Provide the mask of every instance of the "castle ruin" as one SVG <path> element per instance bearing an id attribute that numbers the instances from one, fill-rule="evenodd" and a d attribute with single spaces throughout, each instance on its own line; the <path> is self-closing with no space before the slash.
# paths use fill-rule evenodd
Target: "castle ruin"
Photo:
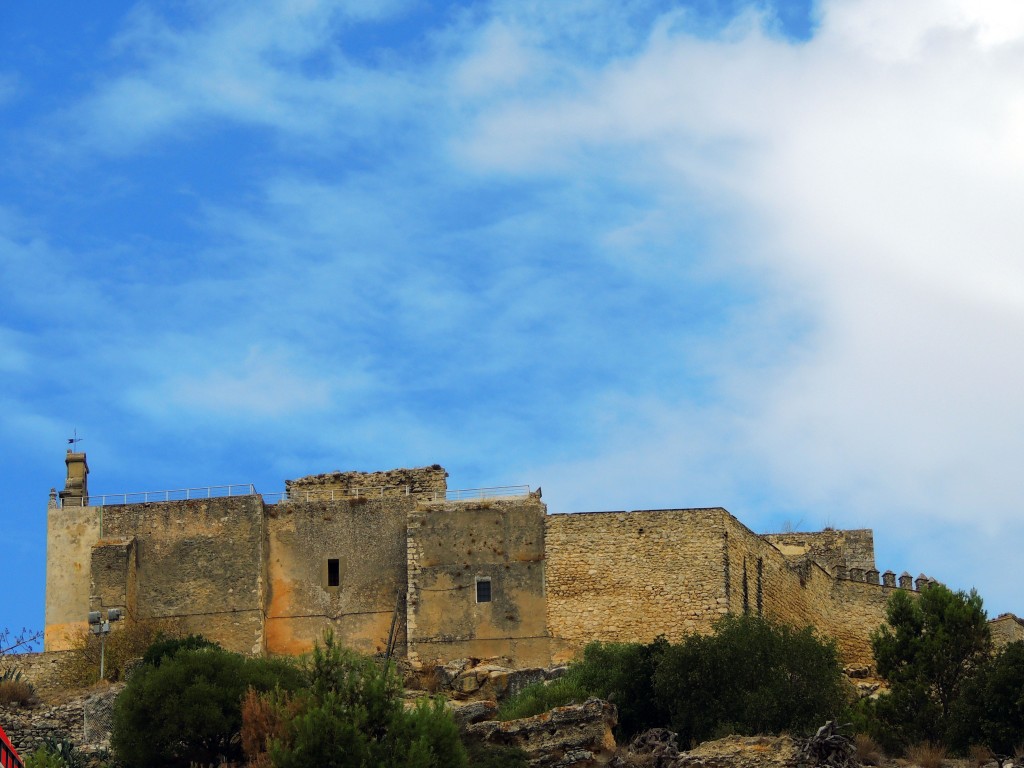
<path id="1" fill-rule="evenodd" d="M 165 622 L 185 632 L 200 632 L 232 650 L 248 653 L 295 654 L 309 650 L 327 628 L 354 650 L 379 654 L 390 642 L 411 661 L 429 663 L 464 657 L 507 657 L 519 666 L 541 666 L 573 657 L 590 640 L 648 642 L 660 634 L 676 642 L 692 631 L 708 631 L 715 620 L 728 613 L 749 613 L 800 626 L 811 625 L 837 641 L 845 665 L 871 665 L 869 632 L 883 622 L 886 600 L 895 589 L 922 589 L 930 580 L 876 570 L 871 530 L 756 535 L 723 508 L 549 514 L 539 492 L 525 487 L 456 492 L 447 488 L 447 472 L 440 466 L 372 473 L 334 472 L 287 481 L 285 494 L 264 497 L 249 486 L 195 492 L 167 492 L 110 498 L 89 496 L 86 454 L 68 451 L 66 489 L 51 492 L 48 519 L 45 650 L 65 650 L 85 628 L 87 611 L 120 607 L 130 618 Z"/>

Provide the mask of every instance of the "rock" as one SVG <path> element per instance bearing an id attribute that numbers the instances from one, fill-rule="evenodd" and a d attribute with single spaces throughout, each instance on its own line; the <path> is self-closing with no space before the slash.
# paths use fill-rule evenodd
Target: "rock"
<path id="1" fill-rule="evenodd" d="M 672 765 L 672 768 L 745 768 L 789 768 L 797 763 L 799 748 L 792 738 L 785 736 L 758 736 L 752 737 L 731 736 L 718 740 L 706 742 L 687 752 L 681 754 Z"/>
<path id="2" fill-rule="evenodd" d="M 449 700 L 446 705 L 452 713 L 457 724 L 461 729 L 470 724 L 493 719 L 498 709 L 496 702 L 487 700 L 463 702 Z"/>
<path id="3" fill-rule="evenodd" d="M 588 768 L 609 763 L 614 753 L 615 745 L 612 729 L 617 721 L 617 713 L 613 704 L 593 697 L 582 704 L 556 708 L 546 713 L 532 717 L 503 722 L 493 720 L 468 725 L 465 729 L 466 734 L 490 744 L 518 747 L 527 753 L 531 768 Z"/>

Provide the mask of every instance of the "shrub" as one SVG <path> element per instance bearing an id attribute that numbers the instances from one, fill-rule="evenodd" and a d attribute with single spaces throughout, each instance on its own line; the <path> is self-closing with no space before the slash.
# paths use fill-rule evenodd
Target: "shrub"
<path id="1" fill-rule="evenodd" d="M 925 742 L 909 746 L 906 751 L 906 757 L 912 764 L 921 768 L 940 768 L 947 755 L 946 749 L 941 745 L 929 742 Z"/>
<path id="2" fill-rule="evenodd" d="M 644 730 L 663 725 L 668 719 L 653 689 L 654 670 L 663 653 L 669 646 L 663 636 L 649 644 L 593 642 L 586 646 L 580 661 L 572 665 L 564 676 L 548 684 L 538 683 L 527 687 L 504 702 L 498 712 L 498 719 L 509 720 L 540 714 L 558 706 L 581 703 L 591 696 L 613 701 L 618 709 L 619 719 L 615 734 L 618 739 L 628 738 Z"/>
<path id="3" fill-rule="evenodd" d="M 313 765 L 339 768 L 371 766 L 383 768 L 465 768 L 466 754 L 453 719 L 441 701 L 421 700 L 413 710 L 407 711 L 402 706 L 400 682 L 391 667 L 381 668 L 371 659 L 360 656 L 335 644 L 332 633 L 327 633 L 322 647 L 318 642 L 306 667 L 310 687 L 289 700 L 277 692 L 265 694 L 270 700 L 270 710 L 255 706 L 248 710 L 253 718 L 260 716 L 269 724 L 263 730 L 276 730 L 278 717 L 283 723 L 283 736 L 270 738 L 269 754 L 275 768 L 302 768 Z M 261 730 L 253 722 L 251 734 Z"/>
<path id="4" fill-rule="evenodd" d="M 790 732 L 807 733 L 825 721 L 836 717 L 846 704 L 846 690 L 834 642 L 819 639 L 810 628 L 797 630 L 756 617 L 726 617 L 717 622 L 713 636 L 690 635 L 681 644 L 668 646 L 657 663 L 654 679 L 654 692 L 669 715 L 670 726 L 684 744 L 713 737 L 725 724 L 734 733 L 747 734 Z"/>
<path id="5" fill-rule="evenodd" d="M 614 733 L 619 740 L 628 739 L 645 730 L 664 725 L 668 719 L 668 713 L 654 690 L 655 671 L 669 645 L 662 635 L 649 644 L 625 643 L 589 643 L 584 650 L 582 661 L 574 670 L 579 683 L 590 695 L 613 701 L 618 709 L 618 724 Z"/>
<path id="6" fill-rule="evenodd" d="M 995 759 L 992 750 L 983 745 L 973 744 L 968 748 L 968 758 L 972 765 L 980 767 Z"/>
<path id="7" fill-rule="evenodd" d="M 556 707 L 584 702 L 590 695 L 579 680 L 574 669 L 565 675 L 547 684 L 540 682 L 527 686 L 515 695 L 505 700 L 498 709 L 497 720 L 511 720 L 529 717 L 546 712 Z"/>
<path id="8" fill-rule="evenodd" d="M 528 756 L 523 750 L 513 747 L 493 745 L 488 744 L 478 739 L 466 739 L 465 744 L 469 761 L 469 765 L 473 768 L 525 768 L 529 765 Z"/>
<path id="9" fill-rule="evenodd" d="M 33 753 L 25 758 L 25 768 L 86 768 L 89 762 L 85 755 L 78 750 L 69 740 L 57 740 L 50 738 Z"/>
<path id="10" fill-rule="evenodd" d="M 857 762 L 862 765 L 877 766 L 881 764 L 882 760 L 882 756 L 881 749 L 877 742 L 870 736 L 862 733 L 857 733 L 854 738 L 854 756 Z"/>
<path id="11" fill-rule="evenodd" d="M 161 631 L 154 641 L 146 650 L 142 657 L 143 663 L 152 666 L 159 666 L 165 658 L 172 657 L 182 650 L 199 650 L 205 648 L 212 648 L 221 649 L 220 645 L 198 634 L 191 634 L 185 637 L 168 636 Z"/>
<path id="12" fill-rule="evenodd" d="M 125 674 L 133 662 L 141 659 L 147 650 L 162 637 L 166 637 L 166 631 L 155 621 L 127 619 L 114 625 L 106 639 L 103 652 L 106 681 L 117 681 L 125 679 Z M 98 682 L 101 656 L 100 638 L 84 629 L 72 638 L 72 647 L 66 655 L 60 674 L 60 681 L 65 687 L 72 688 L 84 687 Z"/>
<path id="13" fill-rule="evenodd" d="M 1011 754 L 1024 732 L 1024 674 L 1024 642 L 1019 641 L 1006 645 L 994 656 L 978 667 L 964 685 L 960 696 L 951 711 L 950 724 L 950 744 L 959 751 L 972 744 L 981 743 L 1000 754 Z"/>
<path id="14" fill-rule="evenodd" d="M 216 648 L 204 648 L 197 650 L 184 650 L 163 659 L 159 666 L 143 665 L 130 679 L 114 706 L 112 745 L 117 755 L 127 766 L 152 767 L 189 765 L 190 761 L 205 764 L 241 758 L 241 752 L 237 737 L 241 727 L 241 698 L 249 686 L 264 692 L 278 687 L 291 691 L 303 684 L 304 676 L 293 664 L 281 659 L 252 659 Z"/>
<path id="15" fill-rule="evenodd" d="M 26 681 L 19 678 L 0 679 L 0 704 L 27 704 L 34 698 L 34 688 Z"/>

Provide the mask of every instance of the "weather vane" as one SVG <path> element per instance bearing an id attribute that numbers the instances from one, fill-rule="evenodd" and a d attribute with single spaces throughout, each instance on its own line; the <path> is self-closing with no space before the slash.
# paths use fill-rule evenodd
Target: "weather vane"
<path id="1" fill-rule="evenodd" d="M 77 437 L 77 428 L 75 428 L 73 432 L 73 437 L 67 439 L 67 443 L 72 446 L 71 450 L 76 450 L 78 441 L 79 442 L 85 439 Z"/>

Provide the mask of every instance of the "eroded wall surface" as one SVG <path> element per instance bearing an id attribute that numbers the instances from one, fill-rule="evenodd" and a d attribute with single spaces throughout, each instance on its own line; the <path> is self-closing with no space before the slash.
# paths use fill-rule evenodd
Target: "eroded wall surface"
<path id="1" fill-rule="evenodd" d="M 826 530 L 818 532 L 794 532 L 766 534 L 762 537 L 774 545 L 784 554 L 791 559 L 810 558 L 834 576 L 840 567 L 869 571 L 875 569 L 875 560 L 873 542 L 873 532 L 869 529 L 854 529 L 850 530 Z"/>
<path id="2" fill-rule="evenodd" d="M 550 633 L 562 643 L 557 656 L 565 659 L 593 639 L 620 642 L 649 642 L 661 633 L 674 642 L 693 631 L 706 631 L 728 608 L 725 590 L 724 521 L 729 513 L 717 509 L 701 509 L 559 514 L 546 518 L 547 580 L 547 619 Z"/>
<path id="3" fill-rule="evenodd" d="M 89 609 L 91 556 L 92 547 L 99 537 L 101 508 L 75 506 L 63 508 L 52 505 L 47 510 L 47 556 L 44 646 L 47 651 L 66 650 L 74 646 L 74 639 L 87 628 L 87 613 Z"/>
<path id="4" fill-rule="evenodd" d="M 428 467 L 390 470 L 377 472 L 336 472 L 317 474 L 284 482 L 289 498 L 296 501 L 329 499 L 345 496 L 363 496 L 369 498 L 391 498 L 407 496 L 444 499 L 448 474 L 442 466 L 436 464 Z"/>
<path id="5" fill-rule="evenodd" d="M 321 502 L 285 502 L 267 506 L 269 594 L 266 637 L 267 649 L 270 653 L 295 654 L 308 651 L 329 627 L 344 644 L 367 654 L 384 651 L 397 605 L 398 613 L 395 630 L 401 642 L 399 652 L 404 652 L 406 569 L 406 514 L 416 502 L 408 497 L 380 500 Z M 338 560 L 338 587 L 328 585 L 328 560 Z"/>
<path id="6" fill-rule="evenodd" d="M 534 494 L 520 499 L 489 499 L 481 501 L 418 503 L 408 517 L 408 639 L 410 656 L 425 661 L 469 657 L 507 656 L 522 666 L 547 664 L 550 658 L 549 639 L 546 628 L 544 590 L 545 505 Z M 491 601 L 477 602 L 477 580 L 490 580 Z"/>
<path id="7" fill-rule="evenodd" d="M 264 649 L 263 629 L 265 589 L 263 503 L 259 495 L 103 507 L 103 537 L 136 538 L 136 612 L 139 619 L 165 621 L 185 632 L 199 632 L 231 650 L 256 654 Z"/>

